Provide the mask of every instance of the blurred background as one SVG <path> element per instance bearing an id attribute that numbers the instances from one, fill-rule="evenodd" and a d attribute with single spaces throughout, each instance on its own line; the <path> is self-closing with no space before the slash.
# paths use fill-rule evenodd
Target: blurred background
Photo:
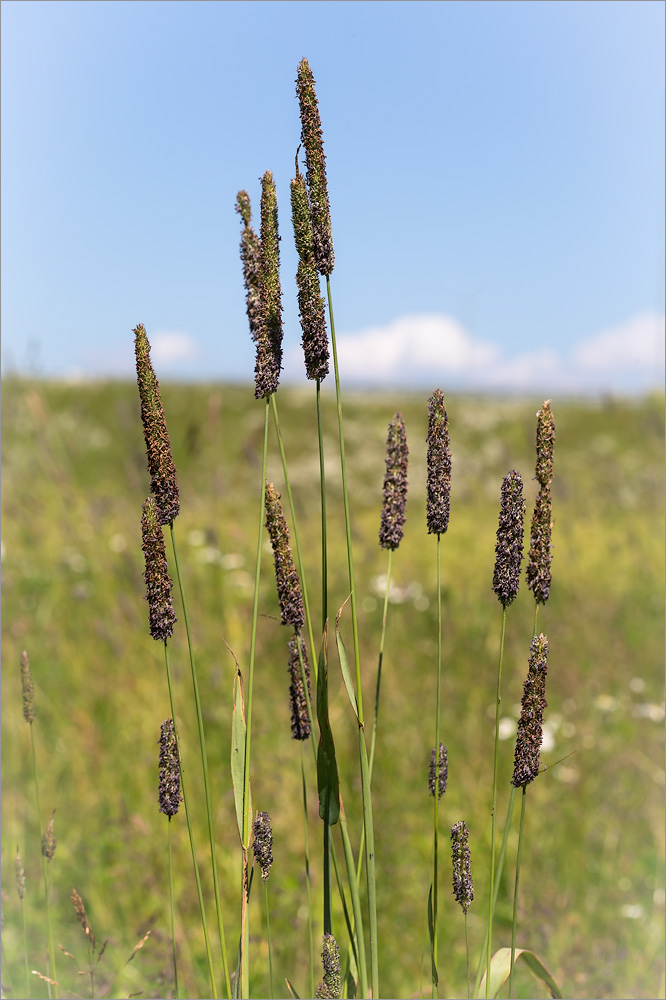
<path id="1" fill-rule="evenodd" d="M 298 61 L 307 55 L 317 82 L 328 165 L 337 266 L 331 280 L 340 351 L 365 695 L 372 706 L 387 560 L 377 542 L 387 426 L 397 409 L 405 416 L 410 457 L 406 534 L 393 565 L 374 781 L 382 995 L 429 996 L 427 913 L 432 821 L 427 774 L 433 735 L 437 638 L 435 543 L 425 530 L 425 447 L 428 396 L 439 385 L 447 398 L 453 457 L 451 523 L 442 545 L 444 604 L 443 737 L 449 751 L 449 787 L 442 805 L 441 995 L 466 996 L 463 918 L 448 889 L 446 830 L 461 818 L 469 825 L 476 898 L 468 917 L 474 964 L 486 915 L 495 691 L 501 610 L 491 588 L 500 484 L 511 467 L 523 474 L 529 520 L 533 508 L 536 410 L 551 397 L 556 426 L 552 593 L 538 620 L 550 644 L 543 773 L 528 792 L 517 943 L 538 953 L 569 997 L 664 997 L 664 476 L 663 5 L 656 3 L 85 3 L 2 3 L 2 892 L 3 994 L 24 996 L 22 916 L 13 873 L 17 845 L 25 862 L 29 968 L 47 971 L 39 840 L 54 807 L 57 848 L 51 871 L 56 947 L 61 996 L 85 995 L 86 946 L 69 897 L 76 886 L 98 941 L 110 940 L 98 970 L 98 994 L 172 996 L 166 823 L 157 806 L 157 740 L 169 708 L 162 647 L 148 636 L 139 514 L 149 485 L 133 364 L 133 326 L 145 322 L 168 421 L 183 503 L 176 527 L 202 689 L 229 954 L 237 943 L 240 861 L 229 770 L 233 652 L 246 672 L 259 509 L 263 404 L 255 401 L 234 204 L 238 189 L 249 190 L 258 224 L 260 176 L 274 170 L 280 207 L 285 354 L 279 409 L 311 599 L 318 614 L 320 540 L 314 389 L 303 377 L 288 196 L 300 134 L 294 82 Z M 275 979 L 309 995 L 300 747 L 290 739 L 286 631 L 280 625 L 270 551 L 264 548 L 254 709 L 253 799 L 273 820 L 275 861 L 269 887 Z M 524 586 L 509 613 L 504 665 L 498 809 L 503 825 L 533 619 L 532 595 Z M 206 972 L 184 815 L 174 819 L 177 939 L 186 994 L 206 996 Z M 322 389 L 329 498 L 331 605 L 336 612 L 348 596 L 335 405 L 329 378 Z M 352 836 L 360 837 L 360 789 L 354 721 L 336 663 L 331 668 L 331 716 Z M 202 798 L 182 613 L 178 600 L 171 656 L 195 801 Z M 30 734 L 21 711 L 20 656 L 26 649 L 36 687 L 35 737 L 42 815 L 34 807 Z M 321 915 L 320 825 L 311 753 L 305 748 L 314 908 Z M 252 996 L 269 996 L 265 926 L 258 892 L 252 900 Z M 496 946 L 509 945 L 517 827 L 515 821 L 498 905 Z M 204 816 L 195 828 L 214 927 Z M 271 429 L 268 478 L 285 491 L 275 436 Z M 519 973 L 516 996 L 546 995 L 525 972 Z M 32 997 L 47 996 L 46 985 L 33 976 Z"/>

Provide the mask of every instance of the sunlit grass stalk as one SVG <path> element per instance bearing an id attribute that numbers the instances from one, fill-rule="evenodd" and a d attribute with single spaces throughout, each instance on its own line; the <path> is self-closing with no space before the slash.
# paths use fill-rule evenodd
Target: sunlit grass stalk
<path id="1" fill-rule="evenodd" d="M 171 818 L 169 816 L 168 829 L 169 880 L 170 910 L 171 927 L 172 949 L 174 976 L 174 983 L 176 1000 L 180 997 L 178 981 L 178 969 L 176 949 L 175 928 L 174 894 L 173 871 L 172 838 Z"/>
<path id="2" fill-rule="evenodd" d="M 491 819 L 490 879 L 487 945 L 486 958 L 486 999 L 488 995 L 492 950 L 492 933 L 495 902 L 495 881 L 496 877 L 495 864 L 495 852 L 496 822 L 499 736 L 499 723 L 504 644 L 507 612 L 504 606 L 502 612 L 502 619 L 496 697 L 493 766 L 492 804 Z M 496 884 L 499 885 L 499 877 Z"/>
<path id="3" fill-rule="evenodd" d="M 299 577 L 301 585 L 310 650 L 310 661 L 313 666 L 315 681 L 316 677 L 317 651 L 315 645 L 310 610 L 304 563 L 302 553 L 294 503 L 285 451 L 279 421 L 276 394 L 270 396 L 274 422 L 282 464 L 286 490 L 289 503 Z"/>
<path id="4" fill-rule="evenodd" d="M 492 911 L 494 912 L 497 902 L 511 826 L 516 792 L 516 788 L 512 786 L 511 788 L 502 842 L 495 870 L 494 889 L 492 901 Z M 474 989 L 474 996 L 478 994 L 483 975 L 487 962 L 487 949 L 489 925 L 487 920 L 480 952 Z"/>
<path id="5" fill-rule="evenodd" d="M 30 732 L 31 755 L 38 834 L 41 838 L 41 811 L 38 773 L 34 732 L 35 707 L 34 688 L 27 651 L 23 651 L 21 657 L 21 669 L 23 712 L 24 720 L 28 723 Z M 50 967 L 49 972 L 50 979 L 54 980 L 54 984 L 48 983 L 48 989 L 49 997 L 57 998 L 55 954 L 50 902 L 50 885 L 48 864 L 49 860 L 42 846 L 41 860 L 46 906 L 47 934 Z"/>
<path id="6" fill-rule="evenodd" d="M 502 483 L 498 529 L 496 535 L 496 554 L 493 578 L 493 589 L 502 606 L 502 621 L 498 670 L 495 717 L 493 777 L 491 822 L 490 883 L 486 967 L 486 998 L 490 987 L 490 976 L 492 952 L 492 937 L 495 900 L 495 854 L 499 734 L 499 723 L 503 658 L 507 611 L 508 606 L 515 600 L 520 585 L 520 565 L 522 560 L 525 505 L 522 478 L 518 472 L 511 470 L 505 477 Z"/>
<path id="7" fill-rule="evenodd" d="M 181 771 L 180 780 L 187 826 L 200 911 L 212 997 L 212 1000 L 216 1000 L 217 996 L 215 977 L 206 912 L 193 832 L 187 789 L 186 769 L 180 756 Z M 165 637 L 164 642 L 165 666 L 171 713 L 176 741 L 180 753 L 180 745 L 169 656 L 168 641 Z"/>
<path id="8" fill-rule="evenodd" d="M 355 668 L 362 792 L 369 922 L 372 997 L 379 998 L 379 979 L 374 831 L 369 768 L 364 722 L 358 627 L 349 502 L 348 482 L 346 466 L 343 423 L 341 392 L 333 310 L 329 275 L 326 282 L 330 330 L 335 377 L 339 437 L 348 568 Z"/>
<path id="9" fill-rule="evenodd" d="M 26 984 L 26 999 L 30 1000 L 31 994 L 30 974 L 29 969 L 27 945 L 27 929 L 24 899 L 26 887 L 25 884 L 25 872 L 22 860 L 17 846 L 15 866 L 17 887 L 17 890 L 20 902 L 22 925 L 23 955 Z"/>
<path id="10" fill-rule="evenodd" d="M 517 919 L 517 905 L 520 867 L 522 851 L 527 786 L 538 776 L 540 767 L 540 751 L 543 739 L 543 714 L 547 704 L 545 693 L 548 664 L 548 641 L 545 635 L 541 634 L 531 640 L 527 676 L 523 689 L 520 718 L 518 722 L 512 784 L 514 788 L 522 787 L 521 817 L 516 865 L 512 927 L 511 959 L 508 997 L 512 997 Z"/>
<path id="11" fill-rule="evenodd" d="M 314 976 L 314 943 L 313 920 L 310 868 L 309 843 L 308 802 L 305 768 L 305 752 L 303 742 L 301 740 L 301 765 L 304 829 L 304 852 L 308 921 L 308 933 L 310 976 L 310 991 L 314 997 Z M 311 709 L 309 704 L 308 710 L 311 720 Z"/>
<path id="12" fill-rule="evenodd" d="M 433 885 L 432 903 L 433 937 L 432 947 L 434 971 L 438 969 L 438 883 L 439 809 L 439 762 L 441 707 L 442 645 L 442 607 L 441 584 L 441 534 L 437 533 L 437 673 L 435 712 L 435 785 L 433 813 Z M 438 997 L 438 974 L 433 980 L 432 997 Z"/>
<path id="13" fill-rule="evenodd" d="M 264 518 L 269 418 L 269 394 L 265 397 L 261 484 L 256 558 L 250 646 L 246 695 L 246 725 L 243 797 L 242 846 L 243 857 L 241 885 L 241 938 L 240 959 L 241 997 L 249 998 L 249 963 L 248 959 L 249 927 L 246 888 L 249 883 L 248 851 L 251 831 L 250 800 L 250 774 L 253 694 L 259 600 L 259 590 L 263 545 Z"/>
<path id="14" fill-rule="evenodd" d="M 440 389 L 436 389 L 429 400 L 429 411 L 427 441 L 427 484 L 426 521 L 428 534 L 436 534 L 437 646 L 437 670 L 435 712 L 435 744 L 432 754 L 430 778 L 430 791 L 434 798 L 433 815 L 433 873 L 429 904 L 429 919 L 431 943 L 432 996 L 436 997 L 438 993 L 438 903 L 439 801 L 446 788 L 446 774 L 439 770 L 445 765 L 446 749 L 440 740 L 441 716 L 442 645 L 441 541 L 441 537 L 448 529 L 450 509 L 451 457 L 449 442 L 448 420 L 443 394 Z"/>
<path id="15" fill-rule="evenodd" d="M 195 661 L 186 599 L 179 562 L 173 522 L 170 522 L 170 530 L 174 561 L 180 594 L 187 639 L 198 731 L 203 778 L 212 872 L 219 938 L 227 997 L 231 996 L 230 978 L 222 913 L 216 857 L 215 840 L 204 728 L 197 672 Z"/>
<path id="16" fill-rule="evenodd" d="M 521 863 L 523 841 L 526 798 L 526 787 L 524 786 L 522 790 L 521 803 L 521 809 L 518 844 L 517 850 L 512 919 L 511 954 L 511 960 L 508 991 L 508 998 L 513 997 L 513 984 L 515 960 L 517 917 L 519 879 Z"/>

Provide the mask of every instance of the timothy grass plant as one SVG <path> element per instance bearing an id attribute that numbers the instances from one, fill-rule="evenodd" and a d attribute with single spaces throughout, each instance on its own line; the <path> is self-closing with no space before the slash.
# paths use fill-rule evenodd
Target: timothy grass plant
<path id="1" fill-rule="evenodd" d="M 620 735 L 631 743 L 638 722 L 627 708 L 623 731 L 609 704 L 622 705 L 624 660 L 607 647 L 616 688 L 606 692 L 594 668 L 599 648 L 585 633 L 586 618 L 564 590 L 551 587 L 552 507 L 558 503 L 558 565 L 579 567 L 578 598 L 599 579 L 603 532 L 581 561 L 580 535 L 596 527 L 581 508 L 566 524 L 559 505 L 574 504 L 572 482 L 591 453 L 610 483 L 618 478 L 609 457 L 608 426 L 627 434 L 626 453 L 656 439 L 664 408 L 648 402 L 627 417 L 564 403 L 566 489 L 552 478 L 553 414 L 544 402 L 537 427 L 537 486 L 526 576 L 539 616 L 550 599 L 547 641 L 536 613 L 511 785 L 505 788 L 499 702 L 524 656 L 533 613 L 518 596 L 525 506 L 521 474 L 532 433 L 524 401 L 469 400 L 443 391 L 392 398 L 343 393 L 336 349 L 331 282 L 334 260 L 319 111 L 310 67 L 304 59 L 297 69 L 303 167 L 297 163 L 289 194 L 299 264 L 295 281 L 309 394 L 279 386 L 282 340 L 276 184 L 270 170 L 262 177 L 261 232 L 253 232 L 248 192 L 237 195 L 248 322 L 256 348 L 255 395 L 239 387 L 169 387 L 169 416 L 183 492 L 183 508 L 145 328 L 135 329 L 142 413 L 151 487 L 141 513 L 149 633 L 161 646 L 151 658 L 136 640 L 142 627 L 139 546 L 118 537 L 139 511 L 112 492 L 126 461 L 130 496 L 146 493 L 135 398 L 119 386 L 106 387 L 104 414 L 121 414 L 104 463 L 68 444 L 77 483 L 97 501 L 87 516 L 93 548 L 103 514 L 112 524 L 103 568 L 74 602 L 71 577 L 57 605 L 48 604 L 49 640 L 57 652 L 58 684 L 46 678 L 53 710 L 47 737 L 56 747 L 58 726 L 69 725 L 60 703 L 82 706 L 74 722 L 90 741 L 65 767 L 46 761 L 50 783 L 59 790 L 57 818 L 75 815 L 73 783 L 89 803 L 86 831 L 68 826 L 67 873 L 97 857 L 89 888 L 73 907 L 90 949 L 87 988 L 100 997 L 164 991 L 175 996 L 413 997 L 419 993 L 420 926 L 429 911 L 432 995 L 496 997 L 508 978 L 510 995 L 525 994 L 521 964 L 555 997 L 561 992 L 545 961 L 593 997 L 584 954 L 569 944 L 589 923 L 584 872 L 591 843 L 600 875 L 590 888 L 615 950 L 616 917 L 608 917 L 598 885 L 609 882 L 616 856 L 581 808 L 595 777 L 581 764 L 560 797 L 561 833 L 547 817 L 554 781 L 530 788 L 530 865 L 540 864 L 547 890 L 521 879 L 518 923 L 520 858 L 525 869 L 525 789 L 539 771 L 546 652 L 566 676 L 551 668 L 549 698 L 562 700 L 588 746 L 596 739 L 610 763 Z M 52 816 L 44 837 L 46 913 L 25 896 L 27 942 L 22 948 L 8 918 L 2 934 L 14 950 L 3 991 L 37 963 L 35 940 L 53 899 L 54 942 L 69 944 L 62 900 L 65 874 L 50 864 L 56 847 Z M 649 588 L 623 549 L 610 587 L 627 648 L 640 651 L 655 621 Z M 148 945 L 115 983 L 100 976 L 88 915 L 103 909 Z M 98 729 L 119 748 L 115 786 L 99 794 L 86 779 L 86 755 L 94 761 Z M 167 675 L 159 774 L 159 811 L 167 815 L 169 907 L 165 906 L 167 862 L 154 791 L 157 721 L 153 658 Z M 75 427 L 85 427 L 99 401 L 83 387 L 75 398 L 54 385 L 41 393 L 57 415 L 71 411 Z M 47 455 L 43 401 L 28 388 L 11 387 Z M 599 518 L 622 540 L 625 521 L 599 489 Z M 632 520 L 632 543 L 655 578 L 648 529 Z M 566 851 L 577 857 L 576 877 L 566 881 L 567 903 L 554 894 Z M 25 993 L 57 989 L 53 953 L 43 981 L 30 980 Z M 108 659 L 93 678 L 87 668 L 95 634 Z M 496 597 L 502 615 L 497 679 L 491 678 L 488 651 L 497 647 Z M 222 910 L 231 916 L 235 967 L 226 958 Z M 659 865 L 636 849 L 630 862 L 653 879 Z M 406 424 L 410 430 L 410 517 L 404 532 L 407 467 Z M 189 654 L 192 684 L 186 699 L 180 684 L 180 659 Z M 441 839 L 445 810 L 453 866 L 446 874 Z M 576 655 L 591 698 L 574 697 Z M 658 498 L 660 487 L 646 473 L 636 496 Z M 618 932 L 637 947 L 644 925 L 625 923 Z M 502 484 L 491 589 L 496 487 L 513 464 Z M 51 578 L 55 542 L 37 533 Z M 658 699 L 639 701 L 640 676 L 628 690 L 644 714 Z M 115 600 L 94 602 L 108 580 L 116 580 Z M 632 578 L 642 600 L 629 604 L 622 576 Z M 517 789 L 522 791 L 520 829 L 514 837 L 513 810 Z M 602 623 L 608 594 L 598 594 L 592 619 Z M 326 475 L 325 454 L 339 459 L 340 475 Z M 648 781 L 656 781 L 651 760 L 636 756 Z M 220 949 L 207 930 L 215 904 Z M 509 800 L 501 848 L 496 817 Z M 322 392 L 331 357 L 336 391 Z M 110 879 L 126 886 L 127 901 L 108 891 Z M 99 500 L 116 495 L 120 522 Z M 513 899 L 502 875 L 516 862 Z M 25 850 L 27 879 L 40 860 Z M 589 727 L 590 703 L 606 729 Z M 47 490 L 29 466 L 23 480 Z M 20 625 L 27 617 L 17 601 L 11 615 Z M 177 815 L 181 794 L 189 838 Z M 198 741 L 202 773 L 191 768 Z M 614 880 L 613 914 L 623 903 Z M 7 555 L 15 580 L 24 570 Z M 196 846 L 208 834 L 206 861 Z M 455 517 L 448 528 L 451 482 Z M 275 574 L 264 571 L 272 550 Z M 386 440 L 383 499 L 382 448 Z"/>

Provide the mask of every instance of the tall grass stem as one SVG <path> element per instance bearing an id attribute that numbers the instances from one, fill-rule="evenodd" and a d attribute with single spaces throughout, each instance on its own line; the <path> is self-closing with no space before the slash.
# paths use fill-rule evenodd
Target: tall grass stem
<path id="1" fill-rule="evenodd" d="M 501 686 L 503 658 L 507 611 L 506 605 L 503 605 L 496 699 L 494 747 L 493 780 L 492 799 L 491 828 L 490 879 L 488 931 L 486 971 L 486 999 L 489 990 L 492 949 L 492 935 L 495 898 L 494 894 L 495 884 L 495 846 L 498 766 L 499 736 L 499 723 L 501 696 Z"/>
<path id="2" fill-rule="evenodd" d="M 332 299 L 329 275 L 326 275 L 327 296 L 335 379 L 345 523 L 354 651 L 361 773 L 366 855 L 366 869 L 370 938 L 372 997 L 376 1000 L 380 997 L 378 957 L 374 831 L 368 758 L 365 737 L 357 614 L 348 487 L 345 453 L 341 393 Z"/>
<path id="3" fill-rule="evenodd" d="M 513 995 L 513 985 L 516 943 L 517 911 L 520 868 L 523 842 L 524 824 L 526 801 L 526 786 L 522 786 L 521 810 L 518 845 L 517 851 L 512 922 L 511 959 L 508 993 L 510 999 Z"/>
<path id="4" fill-rule="evenodd" d="M 231 989 L 224 928 L 222 915 L 218 875 L 216 860 L 215 842 L 205 737 L 197 673 L 194 657 L 192 640 L 187 605 L 178 556 L 173 522 L 170 522 L 170 529 L 174 560 L 180 593 L 187 638 L 198 730 L 203 777 L 211 863 L 217 918 L 220 945 L 227 996 L 231 997 Z"/>
<path id="5" fill-rule="evenodd" d="M 200 910 L 212 996 L 212 1000 L 217 1000 L 214 969 L 203 894 L 195 846 L 187 793 L 186 769 L 183 762 L 179 740 L 169 656 L 168 642 L 165 638 L 164 643 L 166 673 L 171 712 L 174 726 L 174 731 L 180 764 L 180 780 L 187 825 Z"/>
<path id="6" fill-rule="evenodd" d="M 169 881 L 170 903 L 171 930 L 175 992 L 176 1000 L 179 1000 L 179 994 L 175 932 L 174 894 L 173 873 L 172 838 L 171 815 L 168 818 L 168 843 L 169 865 Z"/>

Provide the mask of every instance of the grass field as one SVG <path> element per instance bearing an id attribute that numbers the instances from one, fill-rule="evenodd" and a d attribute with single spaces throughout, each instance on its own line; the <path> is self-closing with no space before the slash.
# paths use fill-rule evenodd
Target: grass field
<path id="1" fill-rule="evenodd" d="M 121 383 L 69 385 L 10 378 L 3 381 L 2 528 L 2 986 L 6 997 L 25 997 L 21 913 L 13 872 L 17 844 L 25 863 L 29 967 L 46 973 L 46 935 L 39 839 L 54 808 L 57 851 L 50 865 L 55 941 L 77 958 L 56 954 L 61 996 L 86 996 L 86 947 L 69 895 L 77 888 L 98 941 L 110 940 L 99 966 L 100 995 L 122 969 L 112 996 L 170 997 L 172 977 L 167 872 L 167 822 L 157 806 L 157 745 L 161 721 L 170 715 L 162 646 L 148 636 L 140 519 L 148 482 L 136 384 Z M 664 997 L 664 399 L 651 397 L 633 402 L 552 400 L 556 426 L 552 592 L 538 619 L 550 645 L 544 764 L 560 762 L 529 787 L 517 943 L 538 953 L 568 998 Z M 377 541 L 387 424 L 398 408 L 405 418 L 410 455 L 406 534 L 395 555 L 373 789 L 382 996 L 430 995 L 426 910 L 432 836 L 427 774 L 434 733 L 436 630 L 435 541 L 425 530 L 425 445 L 428 393 L 345 394 L 345 423 L 365 697 L 373 705 L 386 556 Z M 238 939 L 240 861 L 229 768 L 234 653 L 246 671 L 259 505 L 263 411 L 249 387 L 166 385 L 161 388 L 182 495 L 177 531 L 202 690 L 226 931 L 232 955 Z M 444 606 L 442 737 L 449 750 L 449 785 L 440 810 L 446 860 L 448 830 L 460 818 L 469 825 L 476 898 L 468 914 L 475 968 L 487 909 L 495 686 L 502 610 L 491 589 L 500 484 L 509 468 L 520 470 L 525 483 L 529 524 L 534 496 L 534 427 L 541 398 L 512 400 L 446 395 L 453 459 L 450 529 L 441 541 Z M 281 991 L 287 975 L 302 996 L 309 995 L 300 744 L 290 739 L 286 636 L 281 626 L 269 550 L 264 555 L 254 696 L 253 801 L 272 818 L 275 862 L 269 885 L 274 970 Z M 277 397 L 312 599 L 319 606 L 318 461 L 313 393 L 282 387 Z M 532 629 L 533 598 L 524 585 L 508 616 L 503 685 L 499 820 L 504 824 L 515 738 L 508 721 L 517 719 Z M 173 819 L 181 987 L 192 997 L 209 996 L 184 816 Z M 336 662 L 330 663 L 331 714 L 350 829 L 358 845 L 361 812 L 355 725 Z M 324 394 L 333 614 L 348 597 L 334 398 Z M 440 910 L 441 996 L 466 996 L 463 919 L 443 863 Z M 192 796 L 201 798 L 194 713 L 190 716 L 188 648 L 177 601 L 171 660 L 182 709 L 180 732 Z M 251 991 L 256 998 L 270 995 L 261 893 L 251 899 Z M 20 656 L 27 649 L 36 688 L 35 736 L 42 815 L 35 812 L 29 728 L 22 717 Z M 313 892 L 317 922 L 321 916 L 320 826 L 311 753 L 306 746 Z M 495 946 L 509 945 L 517 825 L 515 820 L 496 918 Z M 196 836 L 214 925 L 203 811 Z M 273 435 L 267 476 L 282 490 L 282 469 Z M 517 996 L 545 995 L 526 972 L 516 980 Z M 46 985 L 32 976 L 32 997 L 46 996 Z M 123 965 L 148 930 L 151 935 L 129 965 Z"/>

